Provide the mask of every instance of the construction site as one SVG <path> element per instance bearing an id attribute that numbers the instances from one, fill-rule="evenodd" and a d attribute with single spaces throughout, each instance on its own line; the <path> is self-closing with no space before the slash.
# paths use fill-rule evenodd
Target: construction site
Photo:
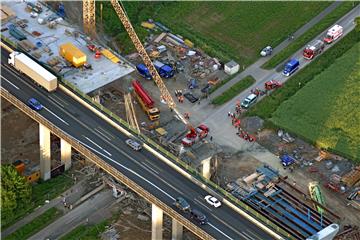
<path id="1" fill-rule="evenodd" d="M 239 103 L 231 107 L 222 124 L 232 125 L 234 143 L 224 144 L 212 135 L 212 129 L 203 122 L 207 114 L 198 115 L 203 103 L 209 99 L 214 88 L 230 76 L 242 70 L 242 66 L 233 61 L 224 63 L 202 51 L 191 40 L 178 35 L 156 19 L 149 19 L 140 24 L 148 33 L 144 47 L 154 66 L 176 106 L 176 112 L 169 108 L 170 101 L 158 84 L 142 55 L 137 52 L 124 56 L 107 46 L 103 38 L 85 27 L 71 24 L 80 20 L 66 18 L 81 13 L 81 2 L 76 3 L 80 8 L 69 9 L 69 3 L 48 4 L 43 1 L 1 2 L 2 20 L 1 35 L 17 43 L 17 47 L 65 80 L 129 123 L 135 131 L 143 133 L 201 173 L 205 161 L 210 160 L 210 178 L 237 198 L 268 218 L 277 222 L 278 226 L 289 232 L 298 239 L 305 239 L 326 227 L 338 224 L 334 230 L 341 232 L 335 239 L 360 239 L 360 167 L 345 158 L 319 149 L 281 130 L 277 132 L 264 128 L 264 122 L 258 118 L 244 116 L 244 112 Z M 151 233 L 151 209 L 149 204 L 123 185 L 117 183 L 83 159 L 75 152 L 73 158 L 78 159 L 71 173 L 88 177 L 93 183 L 92 190 L 102 185 L 109 185 L 115 200 L 105 218 L 118 217 L 104 234 L 101 239 L 120 239 L 148 238 Z M 36 132 L 37 124 L 6 101 L 2 100 L 2 127 L 6 129 L 26 123 L 24 127 L 15 128 L 10 132 L 2 131 L 2 138 L 18 143 L 16 149 L 10 144 L 2 142 L 2 161 L 14 164 L 31 183 L 39 180 L 38 148 L 33 146 L 39 140 Z M 170 221 L 165 221 L 164 239 L 170 239 Z M 54 159 L 58 158 L 60 142 L 54 135 L 55 142 Z M 197 239 L 191 232 L 186 231 L 183 239 Z M 281 87 L 281 83 L 269 83 L 275 86 L 264 86 L 270 90 Z M 65 170 L 53 171 L 54 177 Z M 184 120 L 196 125 L 183 125 Z M 115 194 L 115 187 L 120 195 Z"/>

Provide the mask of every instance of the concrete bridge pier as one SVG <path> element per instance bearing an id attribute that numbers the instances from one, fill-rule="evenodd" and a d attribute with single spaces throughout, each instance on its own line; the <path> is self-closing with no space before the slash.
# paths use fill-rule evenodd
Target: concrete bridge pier
<path id="1" fill-rule="evenodd" d="M 61 163 L 65 165 L 65 171 L 69 169 L 71 166 L 71 145 L 67 142 L 65 140 L 61 139 L 60 145 L 61 149 Z"/>
<path id="2" fill-rule="evenodd" d="M 48 128 L 41 124 L 39 124 L 39 130 L 40 150 L 40 175 L 41 179 L 45 181 L 50 179 L 51 177 L 51 146 L 50 131 Z"/>
<path id="3" fill-rule="evenodd" d="M 175 219 L 172 219 L 172 240 L 181 240 L 183 237 L 183 225 Z"/>
<path id="4" fill-rule="evenodd" d="M 160 208 L 153 204 L 152 205 L 152 228 L 151 239 L 154 240 L 162 240 L 163 238 L 163 212 Z"/>
<path id="5" fill-rule="evenodd" d="M 206 179 L 210 179 L 211 175 L 211 158 L 213 157 L 209 156 L 211 157 L 205 158 L 205 159 L 201 161 L 202 167 L 202 176 L 206 178 Z"/>

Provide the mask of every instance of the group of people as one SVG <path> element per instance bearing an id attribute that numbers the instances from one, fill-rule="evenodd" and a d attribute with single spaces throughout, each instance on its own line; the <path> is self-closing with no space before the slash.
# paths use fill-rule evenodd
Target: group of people
<path id="1" fill-rule="evenodd" d="M 175 95 L 177 98 L 179 103 L 183 103 L 184 101 L 184 97 L 182 93 L 182 90 L 175 90 Z"/>

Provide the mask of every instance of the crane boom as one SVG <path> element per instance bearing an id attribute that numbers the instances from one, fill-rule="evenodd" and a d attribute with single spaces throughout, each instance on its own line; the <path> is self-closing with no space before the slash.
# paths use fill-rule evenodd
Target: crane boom
<path id="1" fill-rule="evenodd" d="M 162 99 L 164 99 L 169 107 L 171 109 L 174 111 L 184 124 L 189 125 L 188 121 L 184 117 L 176 108 L 176 104 L 173 99 L 168 90 L 157 71 L 146 51 L 138 37 L 134 29 L 126 15 L 125 11 L 119 4 L 118 0 L 111 0 L 111 3 L 124 27 L 127 32 L 137 51 L 141 57 L 144 63 L 148 69 L 153 79 L 157 85 L 160 91 Z"/>

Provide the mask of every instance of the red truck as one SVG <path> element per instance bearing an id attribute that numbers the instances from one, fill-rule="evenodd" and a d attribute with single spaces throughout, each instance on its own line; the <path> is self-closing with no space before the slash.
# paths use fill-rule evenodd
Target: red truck
<path id="1" fill-rule="evenodd" d="M 133 80 L 132 82 L 132 86 L 134 89 L 135 94 L 138 101 L 145 112 L 148 116 L 151 121 L 154 121 L 159 119 L 160 117 L 160 113 L 159 109 L 154 106 L 155 102 L 154 101 L 151 97 L 145 90 L 142 86 L 140 82 L 136 80 Z"/>
<path id="2" fill-rule="evenodd" d="M 303 52 L 303 56 L 304 58 L 309 60 L 313 59 L 316 55 L 320 54 L 324 49 L 325 45 L 323 41 L 319 40 L 316 40 L 307 45 Z"/>
<path id="3" fill-rule="evenodd" d="M 200 124 L 196 129 L 192 128 L 191 128 L 189 133 L 182 139 L 182 143 L 183 145 L 188 147 L 191 146 L 198 141 L 204 138 L 208 135 L 209 131 L 209 128 L 204 124 Z"/>

